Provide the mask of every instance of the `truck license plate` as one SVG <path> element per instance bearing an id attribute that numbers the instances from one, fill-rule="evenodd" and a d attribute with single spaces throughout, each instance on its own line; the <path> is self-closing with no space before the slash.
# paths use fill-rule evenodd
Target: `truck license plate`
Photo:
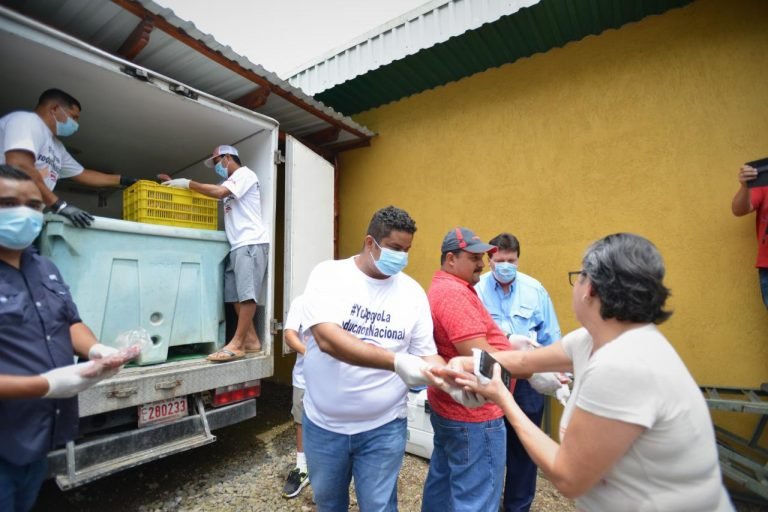
<path id="1" fill-rule="evenodd" d="M 186 397 L 177 397 L 172 399 L 158 401 L 153 403 L 140 405 L 138 409 L 138 426 L 141 427 L 180 418 L 188 415 L 187 401 Z"/>

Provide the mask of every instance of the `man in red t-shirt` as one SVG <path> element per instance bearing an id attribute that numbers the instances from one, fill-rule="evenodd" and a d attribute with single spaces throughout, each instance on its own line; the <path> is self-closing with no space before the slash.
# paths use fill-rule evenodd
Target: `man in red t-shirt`
<path id="1" fill-rule="evenodd" d="M 472 409 L 462 406 L 440 389 L 430 386 L 428 390 L 428 400 L 432 410 L 431 421 L 434 432 L 434 448 L 424 489 L 422 511 L 431 511 L 444 509 L 471 512 L 497 510 L 504 483 L 504 471 L 506 459 L 506 432 L 501 409 L 491 402 Z M 484 307 L 474 288 L 484 267 L 484 253 L 493 253 L 497 248 L 483 242 L 468 228 L 456 228 L 447 233 L 442 243 L 441 269 L 435 273 L 427 294 L 434 325 L 434 336 L 438 352 L 446 361 L 458 355 L 472 355 L 472 349 L 477 348 L 491 352 L 511 349 L 506 337 Z"/>
<path id="2" fill-rule="evenodd" d="M 743 216 L 757 210 L 756 227 L 758 242 L 758 254 L 756 266 L 758 268 L 760 285 L 764 304 L 768 309 L 768 187 L 760 187 L 748 188 L 747 182 L 757 178 L 758 170 L 748 165 L 743 165 L 739 171 L 739 177 L 740 187 L 732 201 L 732 210 L 735 216 Z"/>

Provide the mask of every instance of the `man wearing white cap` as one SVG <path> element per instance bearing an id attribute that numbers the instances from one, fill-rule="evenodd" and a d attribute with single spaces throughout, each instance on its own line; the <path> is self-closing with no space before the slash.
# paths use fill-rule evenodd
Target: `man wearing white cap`
<path id="1" fill-rule="evenodd" d="M 229 343 L 218 351 L 208 356 L 209 361 L 226 362 L 243 358 L 246 353 L 257 352 L 262 348 L 253 323 L 262 284 L 265 278 L 268 261 L 269 235 L 262 218 L 259 180 L 254 171 L 242 165 L 236 148 L 224 144 L 215 148 L 211 156 L 204 163 L 225 180 L 219 185 L 201 183 L 185 178 L 171 179 L 162 185 L 192 190 L 210 197 L 221 199 L 223 203 L 225 231 L 232 248 L 225 267 L 224 286 L 224 300 L 233 304 L 238 320 L 236 331 Z"/>

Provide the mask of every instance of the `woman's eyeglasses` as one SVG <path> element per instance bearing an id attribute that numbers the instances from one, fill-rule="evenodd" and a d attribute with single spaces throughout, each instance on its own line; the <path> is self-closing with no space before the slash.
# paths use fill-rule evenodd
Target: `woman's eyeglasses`
<path id="1" fill-rule="evenodd" d="M 576 282 L 578 282 L 579 277 L 585 274 L 583 270 L 578 270 L 580 271 L 572 271 L 568 272 L 568 276 L 570 285 L 574 286 Z"/>

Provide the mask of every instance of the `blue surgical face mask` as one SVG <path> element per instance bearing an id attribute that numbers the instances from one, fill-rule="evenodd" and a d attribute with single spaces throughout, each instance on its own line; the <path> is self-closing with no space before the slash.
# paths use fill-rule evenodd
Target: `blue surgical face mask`
<path id="1" fill-rule="evenodd" d="M 222 178 L 226 180 L 228 177 L 228 172 L 226 167 L 222 164 L 221 161 L 217 162 L 214 169 L 217 174 Z"/>
<path id="2" fill-rule="evenodd" d="M 56 124 L 56 133 L 58 137 L 65 137 L 73 135 L 79 129 L 79 125 L 74 119 L 65 113 L 66 121 L 62 122 L 55 118 Z"/>
<path id="3" fill-rule="evenodd" d="M 515 278 L 517 273 L 517 265 L 511 263 L 505 262 L 494 263 L 493 275 L 497 281 L 503 284 L 507 284 L 512 282 Z"/>
<path id="4" fill-rule="evenodd" d="M 43 214 L 40 212 L 26 206 L 15 206 L 17 207 L 0 208 L 0 246 L 10 249 L 17 250 L 22 250 L 31 245 L 42 229 L 43 221 Z"/>
<path id="5" fill-rule="evenodd" d="M 371 257 L 377 269 L 383 274 L 387 276 L 393 276 L 401 271 L 407 266 L 408 260 L 408 253 L 401 251 L 397 251 L 387 248 L 382 248 L 374 238 L 374 243 L 382 251 L 378 260 L 374 259 L 371 253 Z"/>

